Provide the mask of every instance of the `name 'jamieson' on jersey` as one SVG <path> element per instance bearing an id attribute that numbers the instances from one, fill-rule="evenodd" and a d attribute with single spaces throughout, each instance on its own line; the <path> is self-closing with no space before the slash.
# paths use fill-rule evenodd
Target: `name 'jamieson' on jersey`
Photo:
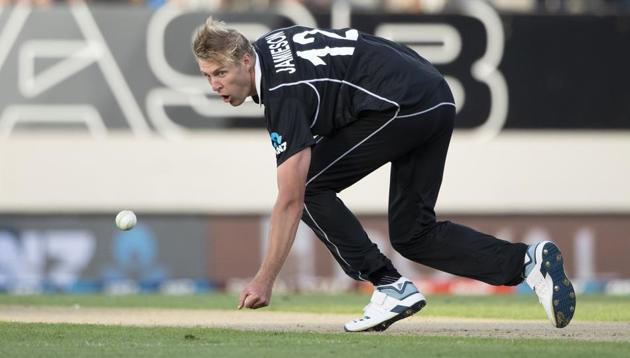
<path id="1" fill-rule="evenodd" d="M 313 135 L 329 136 L 337 129 L 360 118 L 362 112 L 373 111 L 388 113 L 393 117 L 399 108 L 398 115 L 412 114 L 433 107 L 443 95 L 434 92 L 444 78 L 430 63 L 408 47 L 352 29 L 331 30 L 317 29 L 301 26 L 294 26 L 276 30 L 262 36 L 253 45 L 259 59 L 261 72 L 260 99 L 265 107 L 265 116 L 269 132 L 281 135 L 286 144 L 285 150 L 276 153 L 278 165 L 295 153 L 314 143 Z"/>

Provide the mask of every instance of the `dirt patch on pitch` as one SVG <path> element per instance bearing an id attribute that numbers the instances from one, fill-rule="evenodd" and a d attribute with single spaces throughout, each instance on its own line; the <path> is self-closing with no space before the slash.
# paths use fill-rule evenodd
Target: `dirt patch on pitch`
<path id="1" fill-rule="evenodd" d="M 0 306 L 0 321 L 120 325 L 143 326 L 203 327 L 255 330 L 322 332 L 343 332 L 343 323 L 355 317 L 351 315 L 256 311 L 246 310 L 240 311 L 164 309 L 139 308 L 135 309 L 72 307 L 44 307 Z M 431 317 L 419 315 L 398 322 L 384 333 L 369 333 L 374 334 L 465 337 L 484 337 L 517 339 L 526 338 L 565 339 L 596 341 L 628 341 L 630 336 L 630 322 L 617 323 L 611 322 L 585 322 L 575 321 L 563 329 L 555 329 L 546 321 L 526 321 Z"/>

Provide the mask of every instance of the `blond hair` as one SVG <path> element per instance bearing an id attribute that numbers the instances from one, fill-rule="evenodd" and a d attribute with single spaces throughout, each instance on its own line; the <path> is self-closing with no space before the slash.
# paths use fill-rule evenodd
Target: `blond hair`
<path id="1" fill-rule="evenodd" d="M 210 16 L 204 24 L 198 27 L 193 38 L 192 47 L 194 55 L 199 59 L 206 60 L 211 60 L 221 64 L 228 63 L 237 63 L 247 53 L 253 56 L 254 54 L 253 49 L 248 39 L 244 37 L 241 33 L 233 29 L 226 28 L 224 21 L 215 20 Z"/>

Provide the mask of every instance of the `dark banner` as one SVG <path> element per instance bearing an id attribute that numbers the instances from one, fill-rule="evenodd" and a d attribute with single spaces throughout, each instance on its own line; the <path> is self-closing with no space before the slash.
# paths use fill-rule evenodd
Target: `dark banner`
<path id="1" fill-rule="evenodd" d="M 191 129 L 216 128 L 264 127 L 261 110 L 250 104 L 234 110 L 223 105 L 200 76 L 190 49 L 191 35 L 210 13 L 166 6 L 157 10 L 136 7 L 78 6 L 37 9 L 21 6 L 3 8 L 0 12 L 0 135 L 6 137 L 15 132 L 41 129 L 86 130 L 98 135 L 109 130 L 130 130 L 138 136 L 153 131 L 168 137 Z M 495 134 L 504 129 L 630 129 L 630 72 L 626 66 L 630 61 L 630 15 L 566 16 L 500 15 L 484 2 L 466 1 L 442 14 L 428 15 L 408 15 L 351 13 L 344 25 L 405 43 L 433 62 L 445 75 L 453 90 L 458 106 L 457 127 L 463 129 L 479 129 Z M 215 14 L 253 39 L 273 28 L 289 26 L 295 23 L 324 27 L 331 26 L 332 13 L 299 17 L 273 9 L 263 13 Z"/>
<path id="2" fill-rule="evenodd" d="M 497 73 L 503 74 L 507 87 L 504 94 L 509 98 L 507 116 L 503 129 L 630 129 L 630 70 L 627 65 L 630 61 L 630 15 L 587 16 L 553 15 L 501 15 L 501 23 L 504 34 L 504 46 Z M 455 28 L 461 39 L 461 51 L 449 62 L 435 64 L 441 72 L 460 81 L 465 93 L 465 102 L 458 114 L 457 125 L 461 128 L 471 128 L 482 125 L 500 95 L 500 88 L 493 89 L 495 82 L 481 80 L 474 72 L 474 65 L 486 55 L 489 47 L 488 29 L 479 18 L 457 15 L 413 16 L 409 15 L 384 15 L 376 17 L 372 14 L 356 15 L 352 18 L 352 26 L 363 31 L 377 34 L 384 24 L 447 24 Z M 416 43 L 412 40 L 405 43 L 412 45 Z"/>

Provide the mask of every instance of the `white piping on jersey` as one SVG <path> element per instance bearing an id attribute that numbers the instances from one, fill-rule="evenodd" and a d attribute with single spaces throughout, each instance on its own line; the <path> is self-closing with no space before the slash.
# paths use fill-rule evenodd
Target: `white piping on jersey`
<path id="1" fill-rule="evenodd" d="M 310 83 L 305 83 L 309 86 L 314 90 L 317 96 L 318 103 L 317 105 L 317 109 L 313 120 L 310 126 L 311 129 L 315 124 L 317 120 L 319 112 L 321 100 L 320 97 L 320 95 L 315 86 Z"/>
<path id="2" fill-rule="evenodd" d="M 352 268 L 352 267 L 342 256 L 338 247 L 331 241 L 326 233 L 319 225 L 311 214 L 306 205 L 305 203 L 304 205 L 304 209 L 305 207 L 306 212 L 317 228 L 322 234 L 327 242 L 334 247 L 338 257 L 349 267 Z M 357 270 L 358 278 L 365 281 L 365 279 L 361 276 L 361 272 Z"/>
<path id="3" fill-rule="evenodd" d="M 254 48 L 253 50 L 255 54 L 256 61 L 255 66 L 255 84 L 257 95 L 259 99 L 259 107 L 263 106 L 262 105 L 262 99 L 261 84 L 262 74 L 260 60 L 259 56 L 255 50 Z"/>
<path id="4" fill-rule="evenodd" d="M 432 107 L 419 112 L 414 113 L 405 115 L 400 115 L 395 118 L 406 118 L 414 116 L 423 114 L 444 105 L 450 105 L 454 107 L 456 106 L 455 103 L 449 102 L 442 102 Z"/>
<path id="5" fill-rule="evenodd" d="M 455 106 L 455 104 L 450 102 L 442 102 L 428 109 L 416 113 L 399 116 L 400 106 L 397 102 L 393 101 L 378 95 L 362 87 L 347 81 L 328 78 L 320 78 L 318 79 L 312 79 L 280 84 L 274 87 L 269 89 L 270 92 L 282 87 L 292 86 L 302 84 L 307 84 L 314 88 L 317 91 L 311 83 L 314 82 L 323 82 L 327 81 L 345 84 L 360 90 L 376 98 L 395 105 L 397 109 L 393 117 L 375 131 L 345 152 L 306 182 L 306 187 L 315 179 L 325 171 L 348 154 L 357 147 L 362 144 L 380 131 L 392 121 L 397 118 L 406 118 L 425 113 L 444 105 L 450 105 Z M 319 110 L 319 102 L 318 104 L 318 112 Z"/>
<path id="6" fill-rule="evenodd" d="M 317 79 L 305 80 L 281 84 L 269 89 L 270 92 L 282 87 L 289 86 L 306 83 L 318 82 L 322 82 L 326 81 L 335 82 L 348 85 L 356 88 L 364 92 L 377 98 L 392 104 L 399 108 L 400 108 L 399 104 L 393 101 L 375 94 L 364 88 L 347 81 L 343 80 L 334 79 L 328 78 L 319 78 Z"/>
<path id="7" fill-rule="evenodd" d="M 392 104 L 395 105 L 397 109 L 393 117 L 382 126 L 340 156 L 311 178 L 306 184 L 306 186 L 334 164 L 340 160 L 357 147 L 366 141 L 378 132 L 393 120 L 396 118 L 400 110 L 400 105 L 394 101 L 388 99 L 378 95 L 362 87 L 346 81 L 342 80 L 326 78 L 305 80 L 281 84 L 269 89 L 270 92 L 282 87 L 291 86 L 301 84 L 310 84 L 313 82 L 322 82 L 327 81 L 345 84 L 358 89 L 366 93 L 379 99 Z"/>

